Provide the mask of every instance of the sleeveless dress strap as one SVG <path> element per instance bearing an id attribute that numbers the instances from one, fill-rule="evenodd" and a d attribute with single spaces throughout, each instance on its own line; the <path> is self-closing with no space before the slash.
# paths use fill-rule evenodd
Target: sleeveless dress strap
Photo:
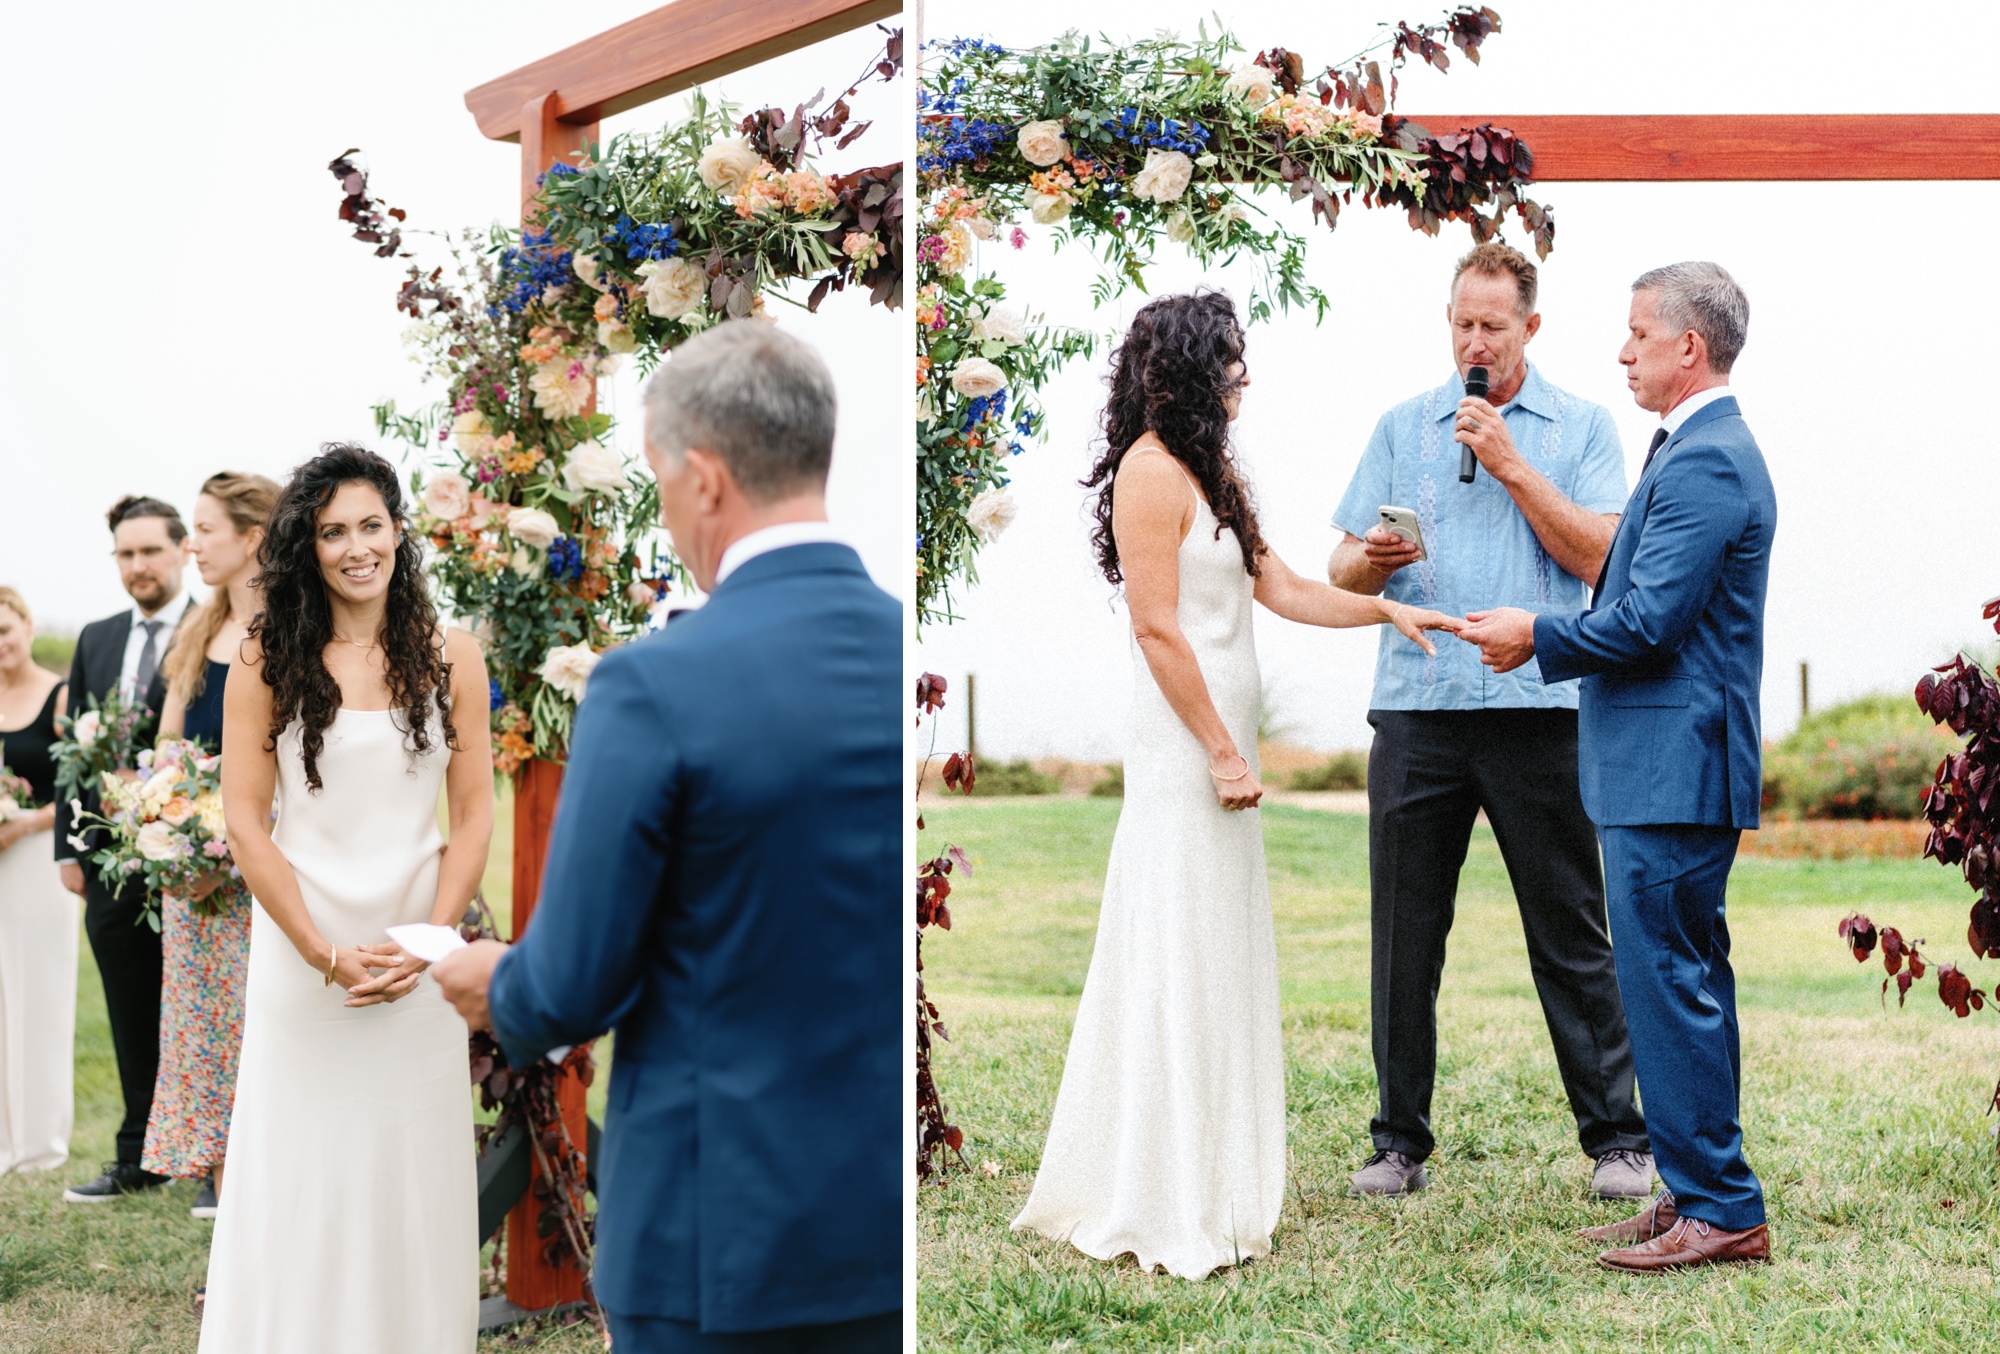
<path id="1" fill-rule="evenodd" d="M 1180 460 L 1162 447 L 1154 446 L 1140 447 L 1137 454 L 1154 452 L 1168 459 L 1181 473 L 1186 481 L 1197 503 L 1198 508 L 1206 503 L 1191 473 Z M 1128 451 L 1126 459 L 1135 453 Z"/>

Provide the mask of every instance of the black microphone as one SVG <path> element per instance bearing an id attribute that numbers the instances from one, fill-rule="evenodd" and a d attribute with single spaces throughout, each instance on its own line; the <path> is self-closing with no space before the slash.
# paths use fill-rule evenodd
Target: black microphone
<path id="1" fill-rule="evenodd" d="M 1486 367 L 1474 365 L 1468 368 L 1464 380 L 1465 393 L 1467 397 L 1485 399 L 1489 392 L 1488 373 Z M 1471 445 L 1461 443 L 1460 482 L 1469 484 L 1474 481 L 1478 462 Z"/>

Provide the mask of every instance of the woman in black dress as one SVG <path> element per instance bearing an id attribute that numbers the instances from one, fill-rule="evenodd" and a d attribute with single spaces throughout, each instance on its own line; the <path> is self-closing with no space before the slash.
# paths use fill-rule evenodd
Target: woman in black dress
<path id="1" fill-rule="evenodd" d="M 56 738 L 54 719 L 63 702 L 65 683 L 32 661 L 33 621 L 27 603 L 15 589 L 0 586 L 0 764 L 29 783 L 34 809 L 12 800 L 0 804 L 0 964 L 0 1171 L 49 1169 L 65 1162 L 73 1120 L 72 1053 L 77 980 L 79 901 L 61 887 L 53 844 L 55 779 L 50 747 Z"/>

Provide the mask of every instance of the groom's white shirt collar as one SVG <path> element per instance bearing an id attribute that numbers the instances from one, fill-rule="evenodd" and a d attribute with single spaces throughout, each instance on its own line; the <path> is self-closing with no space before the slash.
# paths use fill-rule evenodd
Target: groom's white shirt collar
<path id="1" fill-rule="evenodd" d="M 796 545 L 815 543 L 846 543 L 844 536 L 828 521 L 804 521 L 779 524 L 754 531 L 738 539 L 726 548 L 718 565 L 712 593 L 736 570 L 751 559 L 768 552 Z"/>
<path id="2" fill-rule="evenodd" d="M 1671 439 L 1692 415 L 1708 405 L 1734 394 L 1727 383 L 1698 392 L 1686 398 L 1663 417 L 1662 424 Z"/>

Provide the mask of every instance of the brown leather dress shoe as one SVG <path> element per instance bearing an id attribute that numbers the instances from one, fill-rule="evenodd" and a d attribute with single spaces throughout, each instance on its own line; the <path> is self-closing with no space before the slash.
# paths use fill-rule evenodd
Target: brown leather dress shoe
<path id="1" fill-rule="evenodd" d="M 1580 1229 L 1577 1234 L 1586 1240 L 1614 1245 L 1631 1245 L 1649 1241 L 1671 1229 L 1679 1217 L 1670 1191 L 1663 1190 L 1646 1208 L 1632 1217 L 1617 1223 Z"/>
<path id="2" fill-rule="evenodd" d="M 1682 1217 L 1665 1233 L 1637 1245 L 1611 1250 L 1599 1256 L 1599 1264 L 1620 1271 L 1647 1273 L 1729 1262 L 1764 1262 L 1770 1259 L 1767 1227 L 1764 1223 L 1743 1231 L 1726 1231 L 1694 1218 Z"/>

